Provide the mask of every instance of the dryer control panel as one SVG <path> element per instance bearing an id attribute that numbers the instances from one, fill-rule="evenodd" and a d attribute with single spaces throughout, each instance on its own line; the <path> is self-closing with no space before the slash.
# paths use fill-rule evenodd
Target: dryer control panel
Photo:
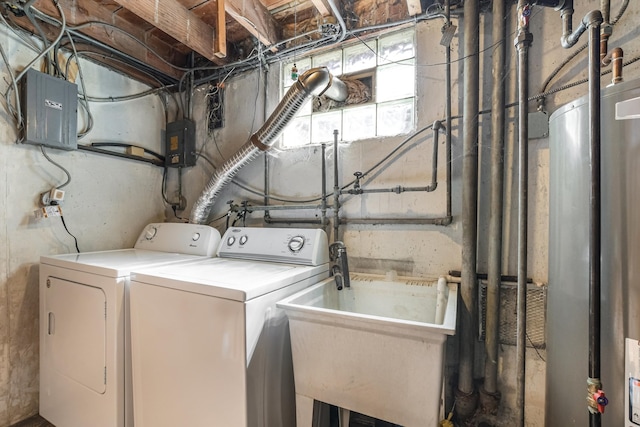
<path id="1" fill-rule="evenodd" d="M 222 238 L 218 252 L 219 257 L 308 265 L 319 265 L 329 262 L 328 247 L 328 239 L 326 233 L 320 229 L 268 228 L 234 227 L 228 229 Z"/>
<path id="2" fill-rule="evenodd" d="M 214 256 L 221 240 L 220 233 L 216 229 L 206 225 L 181 223 L 151 223 L 144 228 L 137 240 L 134 248 L 138 249 L 194 255 L 207 256 Z"/>

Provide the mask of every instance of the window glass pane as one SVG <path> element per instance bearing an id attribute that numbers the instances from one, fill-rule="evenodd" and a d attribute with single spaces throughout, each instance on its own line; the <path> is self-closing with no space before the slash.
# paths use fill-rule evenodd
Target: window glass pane
<path id="1" fill-rule="evenodd" d="M 311 68 L 311 58 L 306 58 L 304 59 L 298 59 L 294 62 L 293 60 L 283 65 L 282 71 L 283 93 L 287 91 L 285 90 L 292 85 L 296 81 L 291 78 L 292 68 L 295 62 L 297 70 L 299 75 Z"/>
<path id="2" fill-rule="evenodd" d="M 414 129 L 414 98 L 407 99 L 409 100 L 396 101 L 383 104 L 378 104 L 377 123 L 377 136 L 390 136 L 408 133 Z"/>
<path id="3" fill-rule="evenodd" d="M 336 51 L 330 52 L 321 55 L 313 56 L 313 67 L 319 67 L 323 66 L 328 68 L 333 75 L 338 76 L 342 74 L 342 53 L 341 49 Z"/>
<path id="4" fill-rule="evenodd" d="M 415 95 L 415 68 L 413 65 L 414 60 L 410 60 L 407 65 L 393 64 L 382 67 L 378 67 L 376 83 L 376 102 L 382 102 L 409 97 Z"/>
<path id="5" fill-rule="evenodd" d="M 376 105 L 369 105 L 364 107 L 356 107 L 347 109 L 343 111 L 344 122 L 345 124 L 343 130 L 342 139 L 351 141 L 356 140 L 370 138 L 375 136 L 376 124 Z"/>
<path id="6" fill-rule="evenodd" d="M 282 146 L 288 148 L 298 147 L 306 145 L 310 143 L 310 116 L 295 117 L 284 130 L 282 136 Z"/>
<path id="7" fill-rule="evenodd" d="M 342 111 L 339 110 L 327 113 L 315 114 L 312 117 L 312 142 L 315 143 L 328 142 L 333 141 L 333 132 L 336 128 L 341 133 Z"/>
<path id="8" fill-rule="evenodd" d="M 386 37 L 381 37 L 378 42 L 379 48 L 379 64 L 383 64 L 402 60 L 415 57 L 414 42 L 414 35 L 412 31 L 394 34 Z"/>
<path id="9" fill-rule="evenodd" d="M 363 44 L 358 44 L 344 49 L 344 73 L 350 73 L 375 67 L 376 65 L 376 40 L 372 40 L 366 42 L 369 47 Z"/>

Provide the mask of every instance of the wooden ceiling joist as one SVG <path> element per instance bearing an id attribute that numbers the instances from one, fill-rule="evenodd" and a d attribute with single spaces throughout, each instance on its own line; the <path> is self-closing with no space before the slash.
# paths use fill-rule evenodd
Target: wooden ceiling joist
<path id="1" fill-rule="evenodd" d="M 225 9 L 228 14 L 250 33 L 256 37 L 260 42 L 266 46 L 274 45 L 278 40 L 278 25 L 267 8 L 258 0 L 225 0 Z"/>
<path id="2" fill-rule="evenodd" d="M 186 64 L 186 55 L 177 55 L 170 45 L 155 37 L 148 37 L 144 30 L 120 18 L 107 8 L 92 0 L 60 0 L 59 4 L 65 12 L 67 24 L 73 27 L 87 23 L 99 21 L 116 26 L 147 45 L 168 62 L 181 66 Z M 154 67 L 159 71 L 171 77 L 178 78 L 182 75 L 182 72 L 160 60 L 147 49 L 127 35 L 110 27 L 98 24 L 87 25 L 77 30 L 96 40 L 114 48 Z M 58 17 L 58 10 L 50 1 L 40 0 L 35 3 L 37 9 L 54 17 Z M 15 20 L 24 28 L 30 28 L 27 18 L 19 18 Z"/>
<path id="3" fill-rule="evenodd" d="M 143 19 L 192 49 L 211 61 L 218 62 L 220 56 L 226 56 L 226 46 L 220 46 L 216 41 L 220 36 L 218 27 L 218 32 L 195 15 L 176 0 L 113 0 Z"/>

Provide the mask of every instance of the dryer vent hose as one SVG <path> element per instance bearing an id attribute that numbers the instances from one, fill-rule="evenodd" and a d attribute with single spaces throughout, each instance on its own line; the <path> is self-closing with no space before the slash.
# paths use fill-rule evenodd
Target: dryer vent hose
<path id="1" fill-rule="evenodd" d="M 260 129 L 254 133 L 244 145 L 213 174 L 205 188 L 194 205 L 189 219 L 190 223 L 202 224 L 206 223 L 213 204 L 220 193 L 231 181 L 241 168 L 256 158 L 261 152 L 269 150 L 276 139 L 305 103 L 311 95 L 318 96 L 323 95 L 340 102 L 347 98 L 347 89 L 344 83 L 332 75 L 326 67 L 310 69 L 302 74 L 295 83 L 287 92 L 274 111 Z"/>

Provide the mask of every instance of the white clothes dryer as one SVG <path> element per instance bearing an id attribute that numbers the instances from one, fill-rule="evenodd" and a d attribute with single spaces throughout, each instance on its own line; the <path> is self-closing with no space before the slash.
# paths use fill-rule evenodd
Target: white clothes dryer
<path id="1" fill-rule="evenodd" d="M 328 240 L 324 231 L 307 229 L 230 228 L 223 237 L 218 253 L 218 257 L 186 265 L 165 266 L 132 273 L 131 292 L 131 317 L 135 427 L 295 427 L 295 396 L 288 322 L 284 311 L 276 307 L 276 302 L 329 276 Z"/>
<path id="2" fill-rule="evenodd" d="M 220 233 L 215 229 L 205 225 L 174 223 L 153 223 L 144 228 L 133 249 L 118 250 L 61 255 L 42 256 L 40 262 L 40 414 L 58 427 L 133 427 L 132 394 L 128 300 L 129 275 L 133 269 L 170 264 L 193 262 L 214 256 L 220 241 Z"/>

